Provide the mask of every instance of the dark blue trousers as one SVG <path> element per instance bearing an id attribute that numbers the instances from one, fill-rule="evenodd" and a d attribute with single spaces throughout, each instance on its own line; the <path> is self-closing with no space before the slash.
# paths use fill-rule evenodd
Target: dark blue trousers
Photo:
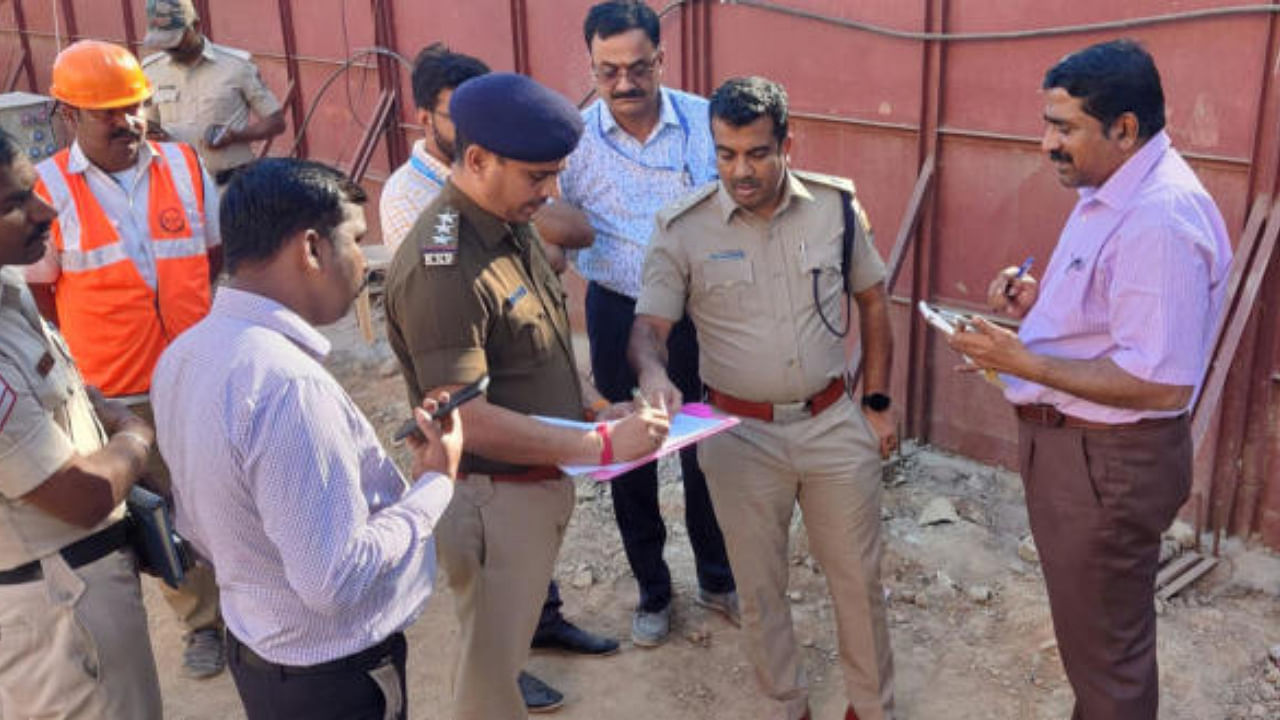
<path id="1" fill-rule="evenodd" d="M 662 555 L 667 531 L 659 510 L 657 463 L 650 463 L 614 479 L 611 484 L 614 511 L 626 555 L 638 583 L 640 595 L 639 610 L 654 613 L 668 606 L 672 595 L 670 571 Z M 588 287 L 585 306 L 594 384 L 602 395 L 612 402 L 629 401 L 638 381 L 625 356 L 634 318 L 635 300 L 592 282 Z M 735 587 L 721 531 L 716 520 L 702 470 L 698 464 L 694 445 L 680 452 L 685 498 L 685 520 L 693 552 L 699 586 L 709 592 L 724 593 Z M 668 342 L 668 373 L 687 403 L 702 400 L 702 388 L 698 370 L 698 350 L 694 326 L 687 316 L 674 326 Z"/>

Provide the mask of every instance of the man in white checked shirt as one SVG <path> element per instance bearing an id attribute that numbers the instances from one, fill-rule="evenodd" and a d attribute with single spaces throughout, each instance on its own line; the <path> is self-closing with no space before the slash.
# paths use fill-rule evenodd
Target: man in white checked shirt
<path id="1" fill-rule="evenodd" d="M 269 159 L 250 165 L 233 179 L 222 201 L 221 216 L 228 231 L 225 256 L 231 280 L 219 292 L 209 316 L 182 335 L 163 353 L 155 375 L 160 448 L 172 471 L 178 528 L 216 567 L 234 680 L 250 720 L 273 718 L 406 718 L 404 628 L 416 619 L 432 591 L 435 573 L 434 527 L 451 500 L 462 440 L 460 421 L 454 412 L 441 429 L 424 414 L 436 405 L 429 399 L 414 413 L 427 442 L 412 440 L 414 481 L 409 485 L 380 445 L 373 427 L 321 363 L 330 344 L 313 326 L 331 323 L 345 315 L 365 280 L 364 262 L 358 244 L 366 229 L 363 191 L 331 167 L 290 159 Z"/>

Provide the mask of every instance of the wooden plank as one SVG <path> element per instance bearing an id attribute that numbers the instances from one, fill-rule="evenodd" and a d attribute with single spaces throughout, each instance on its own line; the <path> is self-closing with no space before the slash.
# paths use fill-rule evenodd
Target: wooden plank
<path id="1" fill-rule="evenodd" d="M 1155 582 L 1155 588 L 1158 589 L 1163 587 L 1186 571 L 1192 566 L 1199 562 L 1202 556 L 1198 553 L 1193 552 L 1189 552 L 1168 562 L 1164 567 L 1160 569 Z"/>
<path id="2" fill-rule="evenodd" d="M 935 156 L 930 153 L 922 165 L 908 203 L 907 210 L 896 236 L 887 267 L 886 294 L 891 295 L 892 289 L 900 273 L 908 250 L 918 228 L 925 199 L 932 188 L 935 166 Z M 852 368 L 848 379 L 851 390 L 858 384 L 863 368 L 860 340 L 851 350 L 848 366 Z M 852 313 L 852 308 L 847 306 L 846 311 Z"/>
<path id="3" fill-rule="evenodd" d="M 1156 593 L 1158 598 L 1167 601 L 1210 571 L 1218 563 L 1218 559 L 1213 557 L 1205 557 L 1200 559 L 1199 563 L 1181 575 L 1170 584 Z"/>
<path id="4" fill-rule="evenodd" d="M 1233 315 L 1233 310 L 1247 269 L 1261 237 L 1264 224 L 1269 214 L 1270 196 L 1260 195 L 1255 198 L 1235 252 L 1227 280 L 1223 312 L 1215 329 L 1211 346 L 1210 361 L 1206 366 L 1201 381 L 1202 388 L 1218 357 L 1218 353 L 1224 333 Z M 1201 406 L 1198 399 L 1196 410 Z"/>
<path id="5" fill-rule="evenodd" d="M 1193 415 L 1192 426 L 1193 447 L 1198 448 L 1206 435 L 1218 403 L 1221 399 L 1232 362 L 1242 340 L 1257 299 L 1266 272 L 1272 261 L 1280 234 L 1280 200 L 1273 205 L 1265 233 L 1248 270 L 1247 278 L 1241 290 L 1235 309 L 1225 330 L 1208 378 L 1205 383 Z"/>

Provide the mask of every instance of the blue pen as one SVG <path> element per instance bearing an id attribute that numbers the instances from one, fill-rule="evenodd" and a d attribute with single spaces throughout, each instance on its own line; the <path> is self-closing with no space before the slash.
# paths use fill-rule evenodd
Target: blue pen
<path id="1" fill-rule="evenodd" d="M 1012 298 L 1016 295 L 1015 285 L 1020 279 L 1026 275 L 1033 266 L 1034 260 L 1034 256 L 1028 256 L 1019 267 L 1015 275 L 1007 283 L 1003 294 L 1008 298 Z"/>

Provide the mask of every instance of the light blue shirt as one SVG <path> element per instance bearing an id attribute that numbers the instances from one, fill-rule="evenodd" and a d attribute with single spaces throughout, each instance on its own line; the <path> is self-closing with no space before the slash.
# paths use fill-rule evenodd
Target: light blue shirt
<path id="1" fill-rule="evenodd" d="M 658 210 L 717 177 L 714 146 L 710 131 L 707 99 L 662 86 L 660 118 L 656 127 L 644 143 L 637 140 L 619 126 L 604 101 L 599 99 L 583 111 L 584 134 L 560 176 L 562 199 L 584 211 L 595 232 L 594 245 L 569 254 L 579 273 L 588 280 L 635 299 L 640 295 L 643 263 Z"/>
<path id="2" fill-rule="evenodd" d="M 433 529 L 452 497 L 453 483 L 444 475 L 426 473 L 410 488 L 380 444 L 373 427 L 321 362 L 331 346 L 324 336 L 289 309 L 265 297 L 225 287 L 218 291 L 210 315 L 180 336 L 163 354 L 153 377 L 152 394 L 159 447 L 171 471 L 178 529 L 215 566 L 223 616 L 230 631 L 263 658 L 286 665 L 314 665 L 366 649 L 414 622 L 432 592 L 436 568 Z"/>

